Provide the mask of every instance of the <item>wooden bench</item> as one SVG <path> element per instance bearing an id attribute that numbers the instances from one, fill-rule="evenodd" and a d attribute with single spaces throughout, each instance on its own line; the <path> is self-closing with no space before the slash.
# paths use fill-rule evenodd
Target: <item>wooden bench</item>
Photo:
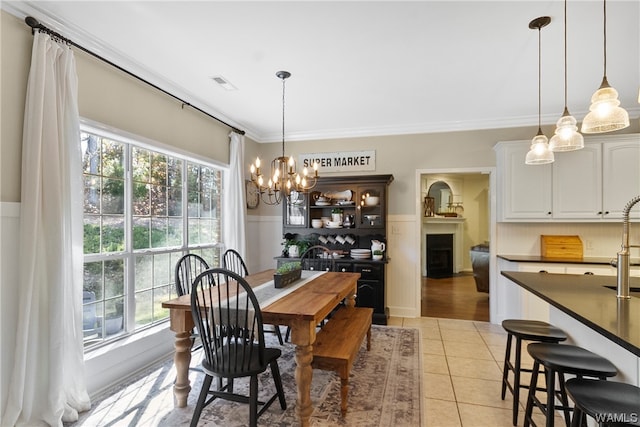
<path id="1" fill-rule="evenodd" d="M 371 329 L 373 309 L 362 307 L 349 307 L 345 306 L 336 311 L 317 334 L 313 349 L 313 356 L 312 367 L 316 369 L 329 370 L 337 372 L 341 380 L 341 410 L 342 416 L 346 416 L 348 394 L 349 376 L 351 368 L 365 335 L 367 336 L 367 350 L 370 350 L 371 340 Z"/>

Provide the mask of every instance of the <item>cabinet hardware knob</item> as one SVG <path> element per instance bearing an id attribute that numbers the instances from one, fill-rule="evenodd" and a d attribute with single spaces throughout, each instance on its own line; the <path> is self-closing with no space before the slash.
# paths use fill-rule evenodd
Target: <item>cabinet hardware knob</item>
<path id="1" fill-rule="evenodd" d="M 550 211 L 546 213 L 548 214 L 546 215 L 550 215 L 553 213 Z"/>
<path id="2" fill-rule="evenodd" d="M 596 214 L 598 215 L 602 215 L 603 213 L 604 212 L 600 211 Z"/>
<path id="3" fill-rule="evenodd" d="M 608 215 L 610 212 L 609 211 L 605 211 L 605 215 Z"/>
<path id="4" fill-rule="evenodd" d="M 539 273 L 548 273 L 548 271 L 546 270 L 540 270 Z"/>
<path id="5" fill-rule="evenodd" d="M 585 275 L 594 275 L 594 273 L 589 271 L 588 271 L 583 274 Z"/>

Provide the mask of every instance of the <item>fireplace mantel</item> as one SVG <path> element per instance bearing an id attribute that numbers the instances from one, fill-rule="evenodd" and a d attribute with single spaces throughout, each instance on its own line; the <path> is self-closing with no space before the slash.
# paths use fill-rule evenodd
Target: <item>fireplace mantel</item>
<path id="1" fill-rule="evenodd" d="M 464 230 L 465 218 L 461 217 L 423 217 L 421 236 L 422 254 L 426 254 L 426 234 L 454 234 L 454 273 L 459 273 L 463 267 L 463 259 L 464 253 L 463 249 L 464 239 Z M 423 256 L 421 261 L 422 265 L 422 274 L 426 277 L 426 266 L 425 257 Z"/>

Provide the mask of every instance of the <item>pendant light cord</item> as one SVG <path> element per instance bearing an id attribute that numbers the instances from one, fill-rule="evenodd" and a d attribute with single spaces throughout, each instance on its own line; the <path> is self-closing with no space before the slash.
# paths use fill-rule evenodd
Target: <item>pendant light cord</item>
<path id="1" fill-rule="evenodd" d="M 541 132 L 541 25 L 538 28 L 538 116 L 539 132 Z"/>
<path id="2" fill-rule="evenodd" d="M 567 0 L 565 0 L 564 3 L 564 104 L 565 112 L 568 111 L 567 108 Z"/>
<path id="3" fill-rule="evenodd" d="M 282 79 L 282 157 L 286 156 L 285 155 L 285 83 L 286 77 Z"/>
<path id="4" fill-rule="evenodd" d="M 606 79 L 607 61 L 606 49 L 607 41 L 607 34 L 606 27 L 607 23 L 606 10 L 606 0 L 603 0 L 603 17 L 604 22 L 603 29 L 603 54 L 604 62 L 603 60 L 604 68 L 603 74 L 605 79 Z"/>

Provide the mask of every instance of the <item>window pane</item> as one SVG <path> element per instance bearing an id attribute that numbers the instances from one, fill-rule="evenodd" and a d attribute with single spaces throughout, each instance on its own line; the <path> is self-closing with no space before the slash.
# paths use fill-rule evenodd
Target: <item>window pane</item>
<path id="1" fill-rule="evenodd" d="M 136 308 L 135 319 L 135 323 L 136 327 L 140 327 L 149 324 L 153 321 L 153 310 L 152 308 L 153 304 L 152 302 L 153 294 L 152 290 L 149 290 L 141 292 L 136 292 L 135 296 Z"/>
<path id="2" fill-rule="evenodd" d="M 123 179 L 112 179 L 104 178 L 102 181 L 102 214 L 124 214 L 124 186 L 125 184 Z"/>
<path id="3" fill-rule="evenodd" d="M 144 249 L 150 247 L 150 219 L 146 218 L 134 217 L 133 222 L 133 249 Z"/>
<path id="4" fill-rule="evenodd" d="M 104 286 L 105 298 L 110 298 L 124 295 L 124 260 L 118 259 L 120 260 L 114 260 L 104 261 Z"/>
<path id="5" fill-rule="evenodd" d="M 102 243 L 101 252 L 115 252 L 124 251 L 125 247 L 124 236 L 124 216 L 102 216 Z"/>
<path id="6" fill-rule="evenodd" d="M 136 182 L 149 183 L 150 175 L 149 171 L 150 167 L 150 159 L 149 150 L 143 149 L 136 147 L 132 147 L 132 162 L 133 180 Z"/>
<path id="7" fill-rule="evenodd" d="M 125 317 L 124 304 L 124 298 L 116 298 L 114 299 L 105 301 L 105 313 L 104 332 L 107 337 L 120 334 L 124 329 L 124 321 Z"/>
<path id="8" fill-rule="evenodd" d="M 147 255 L 142 256 L 136 256 L 135 260 L 135 291 L 139 291 L 151 288 L 152 284 L 153 276 L 153 256 Z"/>
<path id="9" fill-rule="evenodd" d="M 85 214 L 84 219 L 84 236 L 83 249 L 85 254 L 95 254 L 100 253 L 101 243 L 101 220 L 99 215 L 89 215 Z"/>
<path id="10" fill-rule="evenodd" d="M 152 239 L 151 243 L 153 248 L 161 248 L 167 246 L 168 220 L 163 218 L 161 219 L 156 218 L 151 221 L 151 235 Z"/>

